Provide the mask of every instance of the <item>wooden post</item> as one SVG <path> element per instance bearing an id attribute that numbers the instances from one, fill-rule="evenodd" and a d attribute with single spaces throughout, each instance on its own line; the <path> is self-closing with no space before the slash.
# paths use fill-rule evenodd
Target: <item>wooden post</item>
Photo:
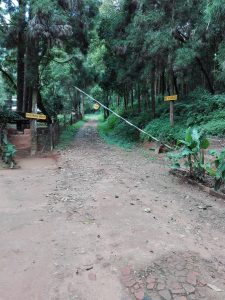
<path id="1" fill-rule="evenodd" d="M 84 118 L 85 114 L 85 107 L 84 100 L 84 96 L 82 96 L 82 101 L 81 99 L 82 103 L 81 101 L 82 106 L 81 104 L 81 110 L 82 118 Z"/>
<path id="2" fill-rule="evenodd" d="M 50 149 L 52 152 L 54 148 L 54 144 L 53 129 L 53 124 L 50 124 L 49 126 L 50 140 Z"/>
<path id="3" fill-rule="evenodd" d="M 30 122 L 31 136 L 31 156 L 32 156 L 36 155 L 37 151 L 37 119 L 36 121 L 35 119 Z M 32 112 L 36 114 L 37 112 L 37 90 L 35 89 L 33 90 L 32 101 Z"/>
<path id="4" fill-rule="evenodd" d="M 170 101 L 170 126 L 173 127 L 174 127 L 174 101 Z"/>
<path id="5" fill-rule="evenodd" d="M 164 97 L 164 101 L 169 101 L 170 103 L 170 126 L 173 127 L 174 127 L 174 101 L 177 101 L 178 98 L 177 95 L 173 95 L 171 96 L 166 96 Z"/>

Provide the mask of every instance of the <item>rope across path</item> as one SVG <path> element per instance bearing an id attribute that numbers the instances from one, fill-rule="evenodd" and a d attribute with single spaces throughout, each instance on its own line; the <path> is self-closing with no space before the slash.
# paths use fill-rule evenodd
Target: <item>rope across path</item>
<path id="1" fill-rule="evenodd" d="M 74 88 L 84 95 L 86 96 L 92 101 L 99 104 L 102 107 L 110 112 L 116 116 L 120 119 L 122 120 L 132 127 L 136 129 L 140 132 L 147 136 L 153 140 L 157 142 L 159 142 L 164 145 L 164 146 L 170 150 L 172 150 L 174 149 L 170 146 L 164 143 L 161 143 L 160 140 L 159 140 L 150 134 L 133 124 L 129 121 L 118 114 L 114 111 L 103 104 L 99 101 L 95 99 L 91 96 L 79 88 L 75 86 L 74 87 Z"/>

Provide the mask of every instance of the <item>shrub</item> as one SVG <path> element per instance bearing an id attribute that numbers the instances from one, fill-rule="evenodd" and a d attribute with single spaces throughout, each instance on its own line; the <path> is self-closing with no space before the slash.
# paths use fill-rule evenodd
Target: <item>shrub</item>
<path id="1" fill-rule="evenodd" d="M 178 140 L 184 138 L 185 132 L 185 128 L 183 125 L 179 124 L 175 125 L 174 127 L 170 127 L 169 118 L 167 115 L 166 117 L 158 119 L 156 119 L 150 122 L 143 130 L 150 134 L 162 141 L 167 142 L 173 142 Z M 149 138 L 145 134 L 141 134 L 141 140 L 143 141 Z"/>
<path id="2" fill-rule="evenodd" d="M 168 156 L 174 160 L 175 164 L 174 164 L 176 168 L 179 168 L 180 166 L 179 160 L 183 159 L 185 160 L 185 164 L 189 169 L 190 176 L 196 179 L 198 179 L 202 180 L 205 174 L 205 167 L 204 150 L 208 148 L 209 146 L 209 142 L 204 133 L 203 132 L 199 132 L 196 128 L 189 128 L 186 130 L 185 139 L 183 140 L 179 140 L 178 143 L 179 146 L 182 146 L 178 153 L 172 153 Z"/>

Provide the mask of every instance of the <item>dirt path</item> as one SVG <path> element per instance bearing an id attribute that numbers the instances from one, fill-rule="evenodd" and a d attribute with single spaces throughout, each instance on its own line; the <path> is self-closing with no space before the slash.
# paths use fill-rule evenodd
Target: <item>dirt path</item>
<path id="1" fill-rule="evenodd" d="M 11 171 L 0 171 L 0 300 L 129 300 L 133 299 L 156 300 L 174 300 L 225 299 L 225 207 L 225 203 L 214 198 L 168 175 L 166 162 L 144 154 L 141 150 L 126 151 L 104 144 L 97 136 L 95 123 L 89 121 L 79 131 L 70 149 L 62 152 L 58 163 L 49 158 L 20 161 L 22 169 Z M 211 288 L 205 284 L 213 284 Z M 217 287 L 223 291 L 216 291 Z"/>

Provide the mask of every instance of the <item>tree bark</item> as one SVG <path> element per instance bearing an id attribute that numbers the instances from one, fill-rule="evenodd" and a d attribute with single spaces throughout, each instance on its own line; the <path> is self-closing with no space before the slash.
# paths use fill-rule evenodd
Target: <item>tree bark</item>
<path id="1" fill-rule="evenodd" d="M 32 120 L 31 123 L 31 156 L 33 156 L 37 154 L 37 122 L 36 120 Z M 37 89 L 34 88 L 33 90 L 32 101 L 32 111 L 33 113 L 37 113 L 37 97 L 38 93 Z"/>
<path id="2" fill-rule="evenodd" d="M 177 82 L 177 78 L 173 70 L 170 72 L 172 73 L 172 77 L 174 89 L 176 94 L 179 95 L 179 92 Z"/>
<path id="3" fill-rule="evenodd" d="M 133 87 L 131 90 L 131 106 L 133 110 L 134 107 L 134 98 Z"/>
<path id="4" fill-rule="evenodd" d="M 25 63 L 24 65 L 25 49 L 24 33 L 25 27 L 25 9 L 26 5 L 24 0 L 20 0 L 18 1 L 19 5 L 19 15 L 18 30 L 18 34 L 17 39 L 18 37 L 17 52 L 17 111 L 22 112 L 23 112 L 23 104 L 24 96 L 23 98 L 24 88 L 24 69 Z"/>
<path id="5" fill-rule="evenodd" d="M 138 112 L 141 113 L 141 93 L 139 84 L 137 88 L 137 92 L 138 106 Z"/>
<path id="6" fill-rule="evenodd" d="M 197 57 L 195 58 L 201 70 L 202 71 L 207 82 L 208 88 L 211 94 L 214 94 L 215 92 L 213 85 L 209 76 L 205 68 L 204 67 L 202 62 L 199 57 Z"/>
<path id="7" fill-rule="evenodd" d="M 155 99 L 156 101 L 155 96 L 155 67 L 152 67 L 151 74 L 151 96 L 152 112 L 152 116 L 153 120 L 155 118 L 156 106 Z"/>
<path id="8" fill-rule="evenodd" d="M 163 70 L 161 74 L 161 91 L 163 98 L 165 94 L 165 89 L 166 91 L 165 86 L 165 70 Z"/>
<path id="9" fill-rule="evenodd" d="M 117 95 L 117 105 L 119 108 L 120 104 L 120 97 L 121 96 Z"/>

